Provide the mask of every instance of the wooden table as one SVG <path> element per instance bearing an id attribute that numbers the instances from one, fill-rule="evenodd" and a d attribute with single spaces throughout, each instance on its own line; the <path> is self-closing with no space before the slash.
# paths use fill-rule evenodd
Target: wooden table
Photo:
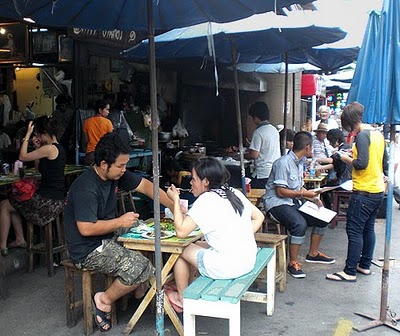
<path id="1" fill-rule="evenodd" d="M 177 260 L 187 246 L 201 238 L 202 234 L 201 233 L 195 236 L 182 239 L 175 237 L 161 240 L 161 252 L 170 254 L 170 255 L 162 270 L 162 285 L 173 279 L 173 275 L 170 274 Z M 126 233 L 118 238 L 118 241 L 123 243 L 124 247 L 132 250 L 154 252 L 155 248 L 154 240 L 143 238 L 139 235 L 134 233 Z M 156 293 L 156 284 L 153 278 L 150 288 L 128 323 L 123 332 L 125 334 L 129 334 L 132 330 L 155 295 Z M 165 311 L 170 318 L 173 324 L 180 335 L 183 336 L 183 328 L 182 324 L 168 300 L 164 294 L 164 305 Z"/>
<path id="2" fill-rule="evenodd" d="M 250 192 L 246 192 L 246 196 L 250 201 L 253 204 L 258 207 L 259 206 L 266 191 L 265 189 L 250 189 Z"/>
<path id="3" fill-rule="evenodd" d="M 308 184 L 312 186 L 312 189 L 316 189 L 321 187 L 322 182 L 324 182 L 328 175 L 329 174 L 323 173 L 319 174 L 321 175 L 314 177 L 310 177 L 309 175 L 305 175 L 307 176 L 303 178 L 304 183 Z"/>
<path id="4" fill-rule="evenodd" d="M 71 164 L 65 164 L 64 174 L 68 182 L 74 175 L 78 175 L 85 171 L 90 166 L 79 166 Z M 19 176 L 8 175 L 6 176 L 2 175 L 4 176 L 0 176 L 0 187 L 9 185 L 19 180 L 20 180 Z M 34 167 L 26 170 L 26 177 L 32 177 L 30 178 L 40 179 L 41 175 L 39 172 L 35 171 Z M 69 184 L 71 183 L 66 183 Z"/>

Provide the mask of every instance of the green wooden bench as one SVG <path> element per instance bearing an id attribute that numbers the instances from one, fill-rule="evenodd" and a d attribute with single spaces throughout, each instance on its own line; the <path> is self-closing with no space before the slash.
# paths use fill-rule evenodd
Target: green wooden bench
<path id="1" fill-rule="evenodd" d="M 250 272 L 236 279 L 224 280 L 216 280 L 202 276 L 198 277 L 184 292 L 184 310 L 184 336 L 195 336 L 195 316 L 197 315 L 229 319 L 229 335 L 232 336 L 240 335 L 240 300 L 263 303 L 266 303 L 267 309 L 267 315 L 272 316 L 274 309 L 275 281 L 276 261 L 274 248 L 262 248 L 258 250 L 254 269 Z M 249 288 L 265 268 L 267 269 L 267 276 L 266 280 L 267 288 L 267 293 L 253 292 L 248 291 Z"/>

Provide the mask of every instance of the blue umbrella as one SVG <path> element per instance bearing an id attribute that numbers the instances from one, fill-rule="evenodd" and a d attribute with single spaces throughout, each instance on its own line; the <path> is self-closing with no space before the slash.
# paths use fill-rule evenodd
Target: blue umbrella
<path id="1" fill-rule="evenodd" d="M 366 73 L 366 76 L 359 75 L 351 88 L 349 97 L 352 101 L 357 99 L 361 103 L 365 105 L 364 122 L 371 123 L 385 123 L 391 125 L 390 157 L 386 217 L 386 226 L 384 260 L 382 275 L 380 314 L 379 320 L 364 314 L 356 313 L 373 321 L 365 327 L 357 328 L 360 332 L 381 325 L 385 325 L 400 332 L 393 324 L 393 320 L 387 322 L 386 317 L 390 310 L 388 306 L 388 291 L 390 248 L 392 220 L 394 168 L 394 147 L 395 124 L 400 124 L 400 86 L 400 5 L 398 0 L 385 0 L 380 17 L 376 13 L 372 12 L 363 43 L 364 49 L 360 55 L 356 71 Z"/>
<path id="2" fill-rule="evenodd" d="M 309 59 L 303 55 L 304 48 L 308 48 L 326 43 L 334 42 L 344 38 L 347 34 L 339 28 L 323 27 L 312 25 L 297 27 L 283 27 L 271 26 L 267 20 L 261 22 L 256 15 L 253 17 L 226 24 L 210 23 L 204 23 L 189 27 L 175 29 L 155 37 L 157 59 L 193 58 L 216 57 L 218 63 L 231 64 L 232 60 L 231 50 L 232 46 L 232 40 L 234 40 L 239 54 L 237 59 L 241 63 L 277 63 L 276 59 L 281 58 L 286 51 L 292 51 L 300 57 L 300 51 L 304 61 L 291 63 L 305 63 Z M 148 58 L 148 41 L 146 40 L 131 49 L 124 52 L 124 56 L 133 59 Z"/>
<path id="3" fill-rule="evenodd" d="M 380 13 L 376 11 L 372 11 L 370 14 L 360 52 L 357 60 L 357 64 L 352 82 L 351 88 L 350 88 L 347 101 L 349 102 L 357 101 L 364 105 L 365 111 L 366 112 L 368 108 L 371 95 L 371 90 L 370 92 L 371 85 L 375 79 L 372 75 L 373 68 L 376 61 L 376 49 L 378 29 L 380 21 Z"/>
<path id="4" fill-rule="evenodd" d="M 0 0 L 0 12 L 2 17 L 15 19 L 30 18 L 39 24 L 55 27 L 70 27 L 107 30 L 118 29 L 124 31 L 136 30 L 141 31 L 147 31 L 148 25 L 147 15 L 148 11 L 148 0 L 115 0 L 111 1 L 99 0 L 14 0 Z M 253 0 L 249 1 L 231 0 L 157 0 L 152 10 L 155 30 L 168 30 L 208 21 L 219 22 L 225 22 L 237 20 L 254 14 L 277 10 L 295 4 L 304 4 L 310 2 L 309 0 Z"/>
<path id="5" fill-rule="evenodd" d="M 139 31 L 146 30 L 149 36 L 150 92 L 150 97 L 153 125 L 157 125 L 157 106 L 156 73 L 154 43 L 154 30 L 165 30 L 210 21 L 222 22 L 235 20 L 258 13 L 279 9 L 295 3 L 304 4 L 310 0 L 254 0 L 250 1 L 234 0 L 158 0 L 154 7 L 153 0 L 116 0 L 112 1 L 98 0 L 6 0 L 0 0 L 0 12 L 2 17 L 21 20 L 25 18 L 33 19 L 37 25 L 60 27 L 106 30 L 118 29 L 125 31 L 135 30 Z M 163 300 L 164 296 L 161 285 L 161 275 L 160 212 L 159 187 L 158 134 L 157 127 L 152 127 L 154 194 L 155 247 L 157 297 L 156 303 L 157 307 L 156 326 L 158 335 L 164 335 L 164 315 Z M 131 332 L 131 320 L 125 332 Z"/>

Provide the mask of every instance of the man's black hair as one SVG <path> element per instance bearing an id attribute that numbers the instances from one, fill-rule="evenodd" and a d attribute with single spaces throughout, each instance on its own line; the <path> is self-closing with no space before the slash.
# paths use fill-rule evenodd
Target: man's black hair
<path id="1" fill-rule="evenodd" d="M 109 167 L 114 163 L 119 155 L 130 154 L 130 149 L 129 145 L 124 143 L 121 138 L 116 132 L 111 132 L 104 135 L 100 140 L 96 146 L 94 154 L 95 156 L 95 163 L 98 167 L 102 161 L 105 161 Z"/>
<path id="2" fill-rule="evenodd" d="M 269 120 L 270 116 L 270 113 L 268 105 L 264 102 L 256 102 L 250 107 L 249 111 L 249 115 L 253 117 L 258 117 L 261 121 L 268 120 Z"/>
<path id="3" fill-rule="evenodd" d="M 306 148 L 307 146 L 312 144 L 312 135 L 308 132 L 304 131 L 300 131 L 295 134 L 294 138 L 293 151 L 296 152 L 297 152 Z"/>

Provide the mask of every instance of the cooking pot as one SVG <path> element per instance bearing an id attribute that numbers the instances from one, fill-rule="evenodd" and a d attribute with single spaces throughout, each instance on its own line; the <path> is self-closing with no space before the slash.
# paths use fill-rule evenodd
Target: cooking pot
<path id="1" fill-rule="evenodd" d="M 159 140 L 164 141 L 168 141 L 172 140 L 172 132 L 159 132 L 158 134 Z"/>

